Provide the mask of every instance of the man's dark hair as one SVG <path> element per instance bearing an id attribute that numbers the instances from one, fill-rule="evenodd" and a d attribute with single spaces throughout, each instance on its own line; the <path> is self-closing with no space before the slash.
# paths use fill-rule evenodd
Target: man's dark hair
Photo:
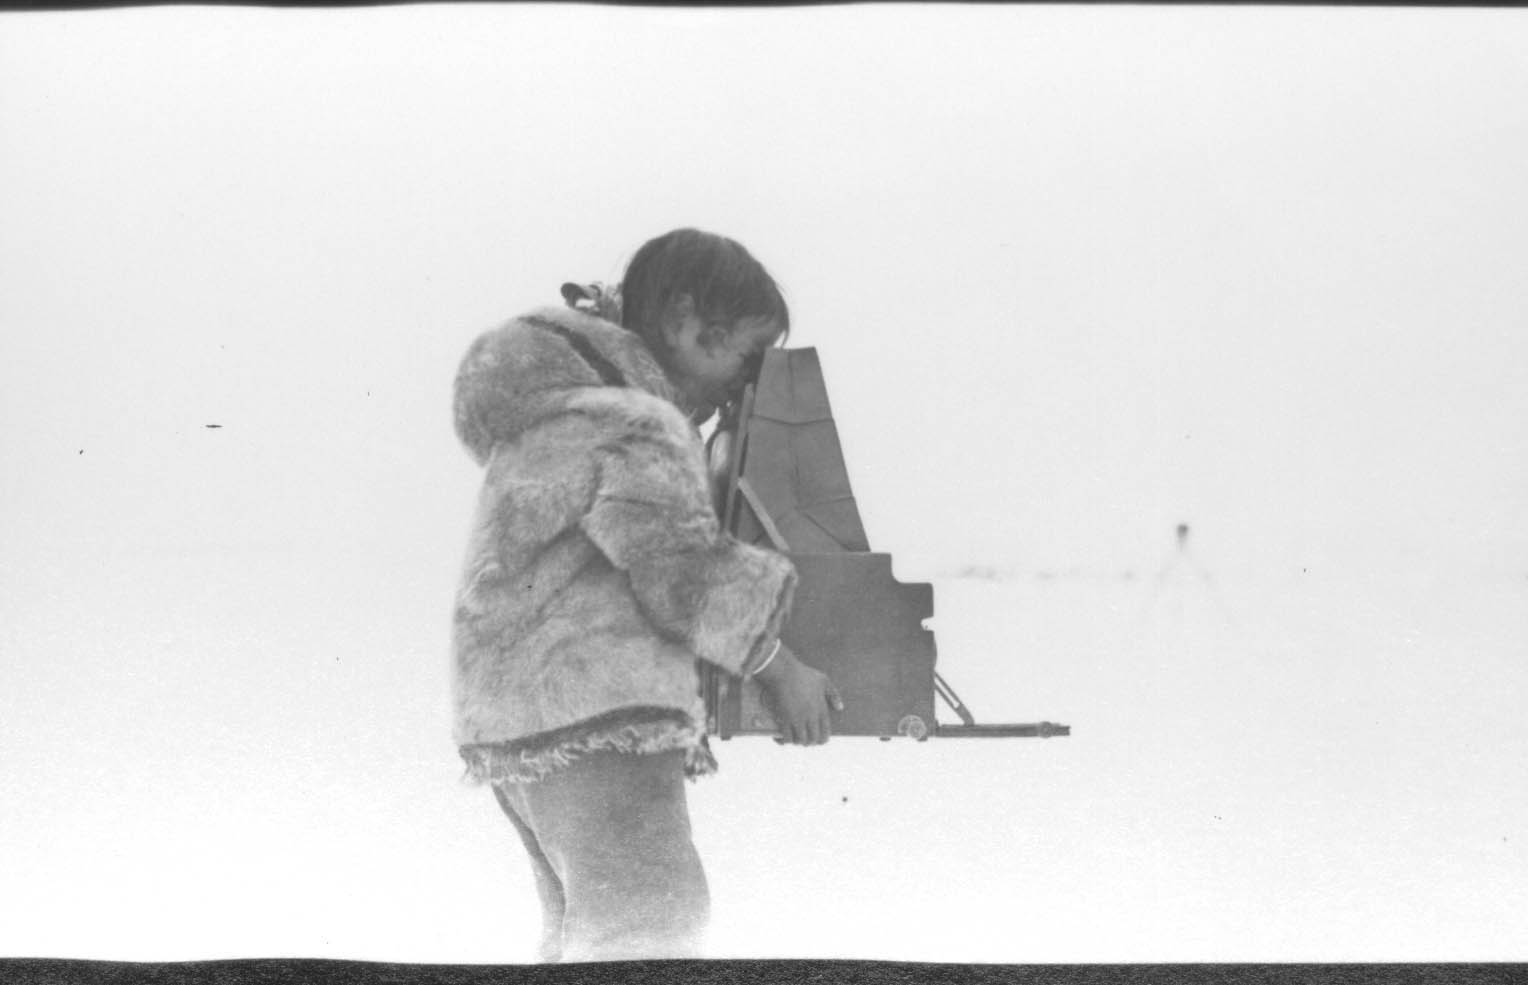
<path id="1" fill-rule="evenodd" d="M 638 250 L 626 268 L 621 288 L 623 326 L 661 348 L 661 325 L 671 305 L 681 296 L 690 296 L 696 312 L 705 322 L 731 325 L 744 318 L 766 317 L 778 323 L 784 335 L 789 333 L 789 312 L 782 293 L 765 268 L 740 244 L 729 238 L 691 228 L 679 228 L 649 241 Z"/>

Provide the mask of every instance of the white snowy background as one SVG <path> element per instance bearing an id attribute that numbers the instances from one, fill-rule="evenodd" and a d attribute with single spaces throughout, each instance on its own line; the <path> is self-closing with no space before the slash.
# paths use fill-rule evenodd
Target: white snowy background
<path id="1" fill-rule="evenodd" d="M 902 580 L 934 583 L 941 669 L 982 720 L 1069 722 L 1064 740 L 836 742 L 810 751 L 739 739 L 721 746 L 722 774 L 691 789 L 694 821 L 713 887 L 716 955 L 1030 961 L 1528 960 L 1528 17 L 1521 10 L 915 6 L 690 11 L 531 5 L 339 10 L 176 7 L 0 15 L 0 955 L 153 960 L 282 956 L 477 963 L 529 960 L 537 919 L 527 863 L 488 793 L 464 785 L 449 737 L 447 619 L 478 474 L 451 434 L 448 393 L 458 357 L 476 333 L 577 279 L 613 279 L 643 239 L 688 223 L 740 238 L 778 275 L 794 308 L 794 344 L 819 348 L 865 525 Z"/>

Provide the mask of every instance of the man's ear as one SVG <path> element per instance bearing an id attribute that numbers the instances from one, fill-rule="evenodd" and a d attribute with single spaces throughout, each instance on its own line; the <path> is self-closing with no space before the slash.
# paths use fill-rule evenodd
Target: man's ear
<path id="1" fill-rule="evenodd" d="M 695 314 L 695 306 L 692 297 L 688 294 L 681 294 L 671 301 L 662 320 L 662 331 L 665 342 L 671 346 L 677 343 L 684 321 Z"/>

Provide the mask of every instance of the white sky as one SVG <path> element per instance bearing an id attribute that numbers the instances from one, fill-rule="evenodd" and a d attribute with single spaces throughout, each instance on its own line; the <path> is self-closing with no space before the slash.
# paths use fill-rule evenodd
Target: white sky
<path id="1" fill-rule="evenodd" d="M 316 792 L 336 783 L 335 816 L 361 803 L 344 746 L 392 741 L 375 710 L 393 708 L 421 776 L 446 764 L 445 618 L 478 474 L 451 434 L 448 391 L 458 357 L 476 333 L 575 279 L 613 279 L 642 240 L 682 224 L 736 236 L 776 273 L 793 305 L 793 344 L 818 347 L 872 546 L 893 552 L 904 580 L 940 579 L 971 565 L 1008 573 L 1157 571 L 1179 520 L 1194 523 L 1197 557 L 1250 585 L 1331 571 L 1329 604 L 1381 576 L 1453 593 L 1460 619 L 1417 659 L 1458 651 L 1492 669 L 1479 694 L 1522 699 L 1528 496 L 1528 19 L 1520 10 L 922 6 L 687 11 L 556 6 L 426 5 L 354 10 L 155 8 L 0 16 L 0 757 L 3 800 L 37 806 L 0 850 L 30 858 L 9 884 L 42 887 L 55 864 L 138 879 L 131 859 L 172 818 L 130 794 L 203 766 L 227 777 L 264 749 L 303 750 Z M 351 937 L 197 937 L 204 949 L 369 956 L 386 950 L 357 916 Z M 9 952 L 129 957 L 134 938 L 65 931 L 42 905 Z M 282 768 L 267 760 L 241 796 L 191 798 L 210 814 L 270 801 L 293 839 L 307 816 L 258 792 Z M 113 778 L 139 818 L 134 841 L 71 799 Z M 179 843 L 208 872 L 228 863 L 221 841 L 176 815 Z M 1098 718 L 1081 677 L 1058 709 L 1027 706 L 1013 713 Z M 1170 954 L 1237 958 L 1230 926 Z M 1374 595 L 1374 632 L 1405 635 L 1398 597 Z M 472 850 L 462 841 L 459 872 L 431 868 L 427 896 L 456 892 Z M 371 654 L 375 665 L 329 667 L 317 641 Z M 1359 957 L 1387 957 L 1412 937 L 1389 924 Z M 1520 776 L 1523 762 L 1502 751 L 1470 776 Z M 443 941 L 402 952 L 445 961 L 458 951 Z M 488 802 L 472 802 L 478 832 L 497 831 Z M 1055 746 L 1012 753 L 1039 770 Z M 1462 957 L 1525 957 L 1521 935 L 1504 952 Z M 982 959 L 1028 960 L 998 946 Z M 1493 604 L 1467 594 L 1490 581 Z M 164 943 L 142 956 L 184 956 Z"/>

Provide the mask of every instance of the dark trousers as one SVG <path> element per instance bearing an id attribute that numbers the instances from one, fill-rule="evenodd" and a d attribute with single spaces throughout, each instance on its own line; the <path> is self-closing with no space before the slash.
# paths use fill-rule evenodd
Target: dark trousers
<path id="1" fill-rule="evenodd" d="M 604 751 L 587 754 L 540 781 L 495 785 L 495 796 L 520 835 L 531 860 L 544 917 L 539 955 L 542 961 L 575 961 L 697 957 L 709 915 L 709 895 L 705 876 L 692 840 L 685 794 L 682 750 L 638 755 Z"/>

